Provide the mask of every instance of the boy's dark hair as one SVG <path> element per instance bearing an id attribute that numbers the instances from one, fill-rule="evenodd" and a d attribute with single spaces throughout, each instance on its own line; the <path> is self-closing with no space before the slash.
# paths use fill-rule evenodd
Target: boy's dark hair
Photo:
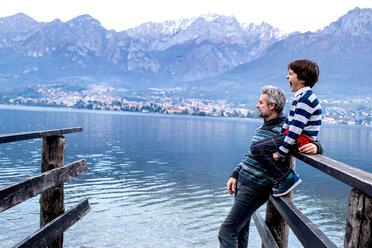
<path id="1" fill-rule="evenodd" d="M 291 69 L 296 75 L 297 73 L 297 78 L 300 80 L 304 80 L 305 82 L 305 86 L 309 86 L 312 88 L 318 80 L 319 74 L 319 68 L 318 64 L 314 61 L 313 61 L 306 59 L 302 59 L 298 60 L 295 60 L 291 62 L 288 66 L 288 70 Z"/>

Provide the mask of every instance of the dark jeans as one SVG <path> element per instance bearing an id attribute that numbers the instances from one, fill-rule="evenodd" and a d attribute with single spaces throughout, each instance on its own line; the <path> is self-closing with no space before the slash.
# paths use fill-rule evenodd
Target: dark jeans
<path id="1" fill-rule="evenodd" d="M 257 162 L 264 168 L 271 173 L 272 177 L 275 179 L 276 183 L 280 182 L 286 178 L 290 172 L 290 169 L 287 162 L 280 160 L 276 161 L 273 157 L 273 153 L 277 152 L 279 148 L 282 144 L 285 138 L 285 134 L 277 134 L 275 136 L 255 142 L 251 146 L 251 153 Z"/>
<path id="2" fill-rule="evenodd" d="M 261 190 L 255 190 L 237 181 L 237 185 L 234 203 L 228 215 L 220 226 L 218 238 L 220 244 L 220 248 L 233 248 L 237 247 L 242 248 L 246 248 L 248 245 L 249 227 L 252 214 L 261 206 L 267 201 L 270 195 L 271 191 L 271 187 L 266 187 Z"/>

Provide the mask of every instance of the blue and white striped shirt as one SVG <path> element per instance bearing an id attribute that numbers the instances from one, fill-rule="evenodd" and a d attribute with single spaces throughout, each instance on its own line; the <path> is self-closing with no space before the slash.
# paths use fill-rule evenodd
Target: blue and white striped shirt
<path id="1" fill-rule="evenodd" d="M 312 91 L 310 87 L 305 87 L 298 90 L 295 94 L 295 98 L 292 103 L 288 117 L 282 129 L 281 133 L 283 133 L 289 126 L 289 130 L 282 144 L 277 152 L 278 155 L 283 158 L 286 156 L 301 133 L 316 141 L 321 126 L 322 112 L 320 103 L 316 96 Z"/>

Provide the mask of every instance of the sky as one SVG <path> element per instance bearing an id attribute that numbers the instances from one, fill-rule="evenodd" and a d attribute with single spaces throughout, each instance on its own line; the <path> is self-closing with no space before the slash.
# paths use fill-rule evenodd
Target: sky
<path id="1" fill-rule="evenodd" d="M 162 22 L 168 20 L 178 20 L 191 18 L 211 13 L 230 16 L 235 16 L 240 23 L 254 23 L 259 24 L 265 22 L 285 32 L 292 32 L 297 31 L 304 32 L 322 29 L 356 7 L 363 8 L 372 8 L 372 0 L 120 0 L 45 0 L 11 0 L 2 2 L 0 10 L 0 17 L 10 16 L 19 13 L 23 13 L 40 22 L 49 22 L 58 18 L 64 22 L 68 21 L 80 15 L 87 14 L 100 21 L 102 26 L 110 30 L 123 31 L 147 22 Z"/>

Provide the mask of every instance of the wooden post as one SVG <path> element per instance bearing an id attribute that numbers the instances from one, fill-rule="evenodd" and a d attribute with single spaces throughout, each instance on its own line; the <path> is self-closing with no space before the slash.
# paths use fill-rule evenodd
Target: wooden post
<path id="1" fill-rule="evenodd" d="M 277 244 L 280 248 L 287 248 L 288 246 L 289 227 L 288 225 L 277 210 L 273 204 L 269 199 L 266 206 L 266 212 L 265 221 Z M 290 168 L 296 169 L 295 168 L 295 166 L 296 158 L 292 156 L 289 157 L 289 162 Z M 292 201 L 292 199 L 293 191 L 288 194 L 281 197 L 285 197 Z M 262 247 L 264 247 L 263 244 Z"/>
<path id="2" fill-rule="evenodd" d="M 43 192 L 40 196 L 40 226 L 42 227 L 57 217 L 65 212 L 64 203 L 64 189 L 63 184 L 55 187 L 47 190 Z M 41 167 L 41 172 L 43 172 L 56 168 L 62 167 L 64 162 L 65 142 L 65 138 L 62 136 L 51 136 L 43 138 L 42 150 Z M 62 248 L 63 242 L 63 234 L 47 246 L 49 248 Z"/>
<path id="3" fill-rule="evenodd" d="M 356 189 L 351 189 L 349 197 L 348 214 L 345 233 L 344 246 L 346 248 L 357 248 L 372 247 L 372 198 Z"/>

